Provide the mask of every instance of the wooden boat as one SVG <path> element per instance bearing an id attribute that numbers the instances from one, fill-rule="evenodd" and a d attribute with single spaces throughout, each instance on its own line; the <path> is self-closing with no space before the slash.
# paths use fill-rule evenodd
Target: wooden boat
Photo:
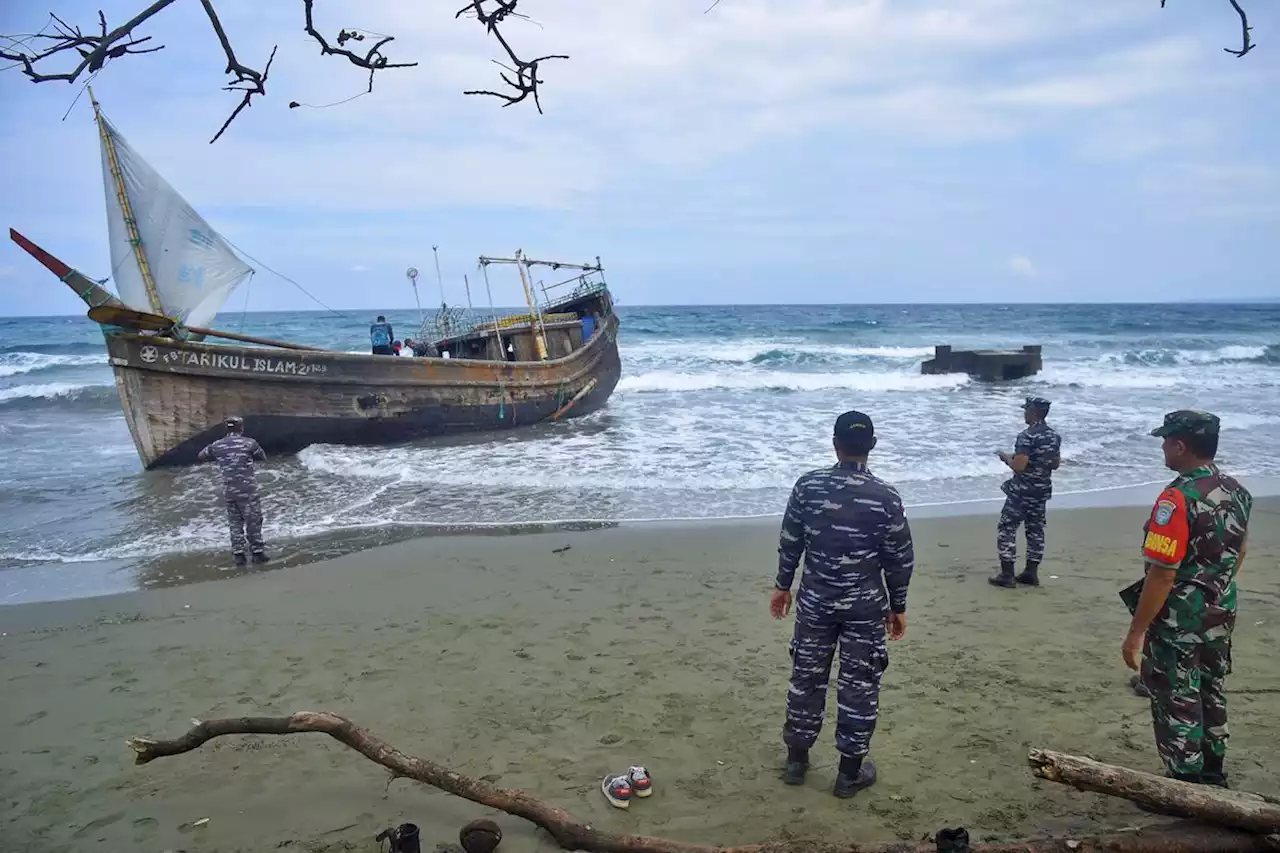
<path id="1" fill-rule="evenodd" d="M 434 340 L 441 358 L 352 354 L 204 328 L 237 285 L 254 272 L 188 204 L 132 150 L 93 101 L 102 147 L 115 295 L 12 229 L 9 236 L 79 295 L 102 330 L 128 427 L 145 468 L 191 464 L 202 447 L 225 433 L 224 422 L 231 415 L 243 417 L 246 431 L 269 452 L 294 452 L 314 443 L 381 444 L 460 433 L 510 429 L 589 413 L 605 405 L 619 380 L 618 321 L 600 263 L 582 265 L 533 260 L 517 251 L 512 258 L 480 258 L 481 265 L 512 264 L 519 270 L 529 313 L 469 322 Z M 571 270 L 574 276 L 535 295 L 531 270 L 536 266 Z M 551 299 L 550 290 L 573 286 L 564 296 Z"/>

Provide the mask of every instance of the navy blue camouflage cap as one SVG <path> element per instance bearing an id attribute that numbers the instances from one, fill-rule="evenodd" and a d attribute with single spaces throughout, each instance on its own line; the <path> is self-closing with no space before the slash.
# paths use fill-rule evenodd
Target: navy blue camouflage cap
<path id="1" fill-rule="evenodd" d="M 838 438 L 846 438 L 857 444 L 862 444 L 874 437 L 874 427 L 871 418 L 862 412 L 851 410 L 840 415 L 836 420 L 834 427 L 834 435 Z"/>
<path id="2" fill-rule="evenodd" d="M 1026 396 L 1022 409 L 1031 409 L 1041 411 L 1046 413 L 1049 412 L 1051 405 L 1050 401 L 1042 397 L 1036 396 Z"/>
<path id="3" fill-rule="evenodd" d="M 1162 425 L 1151 431 L 1150 435 L 1157 437 L 1202 435 L 1219 435 L 1220 423 L 1218 416 L 1207 412 L 1190 410 L 1179 410 L 1165 414 Z"/>
<path id="4" fill-rule="evenodd" d="M 243 426 L 243 419 L 238 416 L 228 416 L 224 422 L 225 426 L 229 429 L 237 428 Z"/>

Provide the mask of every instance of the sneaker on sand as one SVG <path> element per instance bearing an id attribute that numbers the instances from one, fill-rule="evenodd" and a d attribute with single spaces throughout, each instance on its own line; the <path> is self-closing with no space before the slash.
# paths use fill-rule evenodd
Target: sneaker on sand
<path id="1" fill-rule="evenodd" d="M 601 786 L 602 793 L 612 806 L 623 809 L 628 809 L 633 792 L 629 778 L 625 775 L 606 775 L 603 780 Z"/>
<path id="2" fill-rule="evenodd" d="M 652 795 L 652 777 L 644 766 L 634 765 L 629 768 L 626 777 L 630 783 L 632 790 L 634 796 L 643 798 Z"/>

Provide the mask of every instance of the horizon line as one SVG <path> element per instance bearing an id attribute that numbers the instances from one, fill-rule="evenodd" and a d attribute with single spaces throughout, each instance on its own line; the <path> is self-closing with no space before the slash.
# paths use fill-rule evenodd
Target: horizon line
<path id="1" fill-rule="evenodd" d="M 614 303 L 618 308 L 670 309 L 763 308 L 930 307 L 1093 307 L 1127 305 L 1137 306 L 1202 305 L 1219 307 L 1249 305 L 1280 305 L 1280 297 L 1235 297 L 1227 298 L 1148 301 L 1141 300 L 1081 301 L 1059 301 L 1037 302 L 1028 301 L 922 302 L 786 302 L 680 303 Z M 299 313 L 336 314 L 377 311 L 418 311 L 417 306 L 399 307 L 375 307 L 248 309 L 225 313 L 229 316 L 252 314 Z M 82 317 L 79 313 L 17 314 L 0 313 L 0 319 L 9 320 Z M 500 309 L 519 309 L 527 306 L 495 306 Z"/>

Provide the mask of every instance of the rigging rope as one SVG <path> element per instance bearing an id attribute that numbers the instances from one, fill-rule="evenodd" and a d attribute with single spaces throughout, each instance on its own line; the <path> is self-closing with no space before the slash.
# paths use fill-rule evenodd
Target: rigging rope
<path id="1" fill-rule="evenodd" d="M 224 235 L 220 235 L 224 240 L 241 254 L 264 269 L 296 287 L 301 292 L 317 304 L 334 315 L 349 320 L 354 320 L 355 318 L 338 311 L 327 305 L 296 281 L 275 270 L 263 262 L 257 259 L 241 248 Z"/>

